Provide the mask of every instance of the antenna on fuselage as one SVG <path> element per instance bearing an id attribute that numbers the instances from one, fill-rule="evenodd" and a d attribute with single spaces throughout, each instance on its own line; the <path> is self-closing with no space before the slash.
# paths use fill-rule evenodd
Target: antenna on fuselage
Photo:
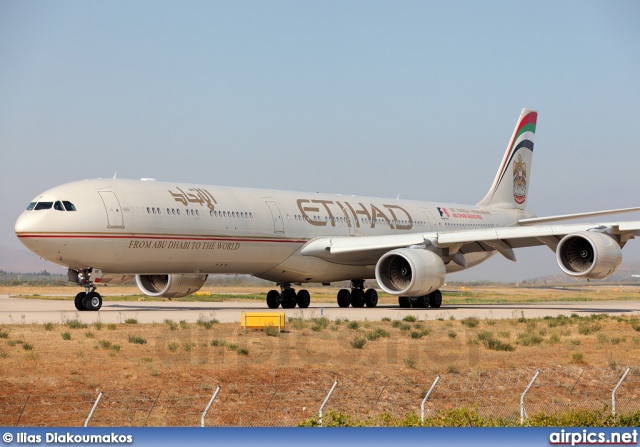
<path id="1" fill-rule="evenodd" d="M 117 177 L 117 170 L 114 174 L 113 179 L 116 179 Z"/>

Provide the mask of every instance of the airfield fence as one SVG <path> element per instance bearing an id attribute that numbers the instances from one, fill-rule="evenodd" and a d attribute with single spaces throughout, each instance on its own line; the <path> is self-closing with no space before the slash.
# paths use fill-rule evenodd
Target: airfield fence
<path id="1" fill-rule="evenodd" d="M 551 415 L 573 410 L 601 411 L 604 415 L 611 413 L 615 402 L 616 415 L 640 411 L 640 367 L 584 368 L 573 366 L 542 369 L 524 399 L 524 409 L 521 405 L 522 395 L 536 373 L 537 368 L 499 369 L 469 373 L 447 372 L 439 375 L 439 380 L 424 405 L 425 418 L 434 417 L 439 411 L 465 407 L 475 409 L 481 417 L 501 418 L 513 424 L 519 423 L 522 409 L 525 418 L 540 413 Z M 256 384 L 246 377 L 246 382 L 221 383 L 219 392 L 204 419 L 205 426 L 287 427 L 315 417 L 335 382 L 322 380 Z M 204 412 L 219 385 L 194 384 L 190 387 L 174 389 L 100 391 L 103 395 L 90 421 L 89 426 L 200 426 Z M 358 420 L 385 413 L 394 418 L 402 418 L 411 413 L 421 414 L 421 404 L 436 377 L 416 370 L 400 383 L 391 379 L 375 380 L 337 379 L 338 384 L 326 404 L 324 411 L 342 412 Z M 0 395 L 0 426 L 83 426 L 96 400 L 98 391 L 54 394 Z M 628 375 L 621 381 L 628 368 Z"/>

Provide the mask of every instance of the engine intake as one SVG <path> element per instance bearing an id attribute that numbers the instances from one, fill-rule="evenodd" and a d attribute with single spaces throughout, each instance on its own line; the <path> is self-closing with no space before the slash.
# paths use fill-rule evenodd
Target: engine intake
<path id="1" fill-rule="evenodd" d="M 556 252 L 557 261 L 560 267 L 567 275 L 592 279 L 602 279 L 608 277 L 616 271 L 622 260 L 622 251 L 616 240 L 605 234 L 586 231 L 582 231 L 565 236 L 558 245 Z"/>
<path id="2" fill-rule="evenodd" d="M 445 264 L 440 257 L 431 251 L 420 249 L 397 249 L 384 254 L 377 263 L 375 271 L 376 280 L 382 289 L 389 294 L 397 296 L 422 296 L 430 293 L 437 289 L 444 283 L 446 272 Z"/>
<path id="3" fill-rule="evenodd" d="M 147 295 L 155 297 L 178 298 L 186 296 L 196 292 L 201 288 L 206 280 L 208 275 L 189 274 L 170 274 L 168 275 L 136 275 L 136 282 L 141 291 Z"/>

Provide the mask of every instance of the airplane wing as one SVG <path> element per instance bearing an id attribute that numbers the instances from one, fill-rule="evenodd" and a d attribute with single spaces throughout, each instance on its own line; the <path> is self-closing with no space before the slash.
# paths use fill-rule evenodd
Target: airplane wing
<path id="1" fill-rule="evenodd" d="M 514 248 L 545 245 L 554 251 L 562 238 L 567 235 L 581 231 L 595 231 L 617 237 L 622 245 L 635 236 L 640 236 L 640 220 L 631 222 L 597 223 L 550 225 L 534 225 L 446 232 L 425 232 L 395 235 L 356 237 L 322 237 L 311 241 L 301 249 L 302 255 L 317 257 L 335 263 L 356 263 L 365 265 L 377 262 L 378 258 L 390 250 L 419 245 L 428 246 L 432 245 L 439 249 L 449 249 L 451 254 L 458 253 L 464 254 L 482 251 L 497 251 L 508 259 L 515 261 Z"/>

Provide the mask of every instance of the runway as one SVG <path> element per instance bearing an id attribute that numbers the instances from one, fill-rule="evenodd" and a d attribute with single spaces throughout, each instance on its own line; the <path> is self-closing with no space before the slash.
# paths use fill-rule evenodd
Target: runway
<path id="1" fill-rule="evenodd" d="M 214 318 L 223 323 L 240 322 L 241 312 L 274 312 L 262 302 L 225 302 L 219 303 L 189 302 L 159 302 L 105 301 L 99 312 L 78 312 L 71 301 L 12 298 L 7 295 L 0 295 L 0 324 L 62 323 L 69 319 L 78 319 L 86 323 L 92 323 L 99 320 L 103 323 L 124 323 L 126 319 L 134 318 L 140 323 L 162 323 L 166 318 L 176 321 L 185 320 L 190 323 L 194 323 L 200 318 L 210 319 Z M 403 309 L 395 305 L 382 304 L 374 308 L 341 308 L 335 303 L 312 303 L 308 309 L 277 309 L 277 312 L 284 312 L 287 317 L 291 316 L 309 318 L 324 316 L 332 320 L 338 318 L 377 321 L 383 318 L 400 319 L 410 314 L 421 320 L 449 319 L 453 317 L 457 320 L 472 316 L 482 319 L 499 319 L 519 317 L 532 318 L 575 314 L 586 316 L 593 314 L 626 315 L 640 315 L 640 301 L 634 300 L 618 301 L 564 302 L 497 304 L 471 304 L 443 306 L 438 309 Z"/>

